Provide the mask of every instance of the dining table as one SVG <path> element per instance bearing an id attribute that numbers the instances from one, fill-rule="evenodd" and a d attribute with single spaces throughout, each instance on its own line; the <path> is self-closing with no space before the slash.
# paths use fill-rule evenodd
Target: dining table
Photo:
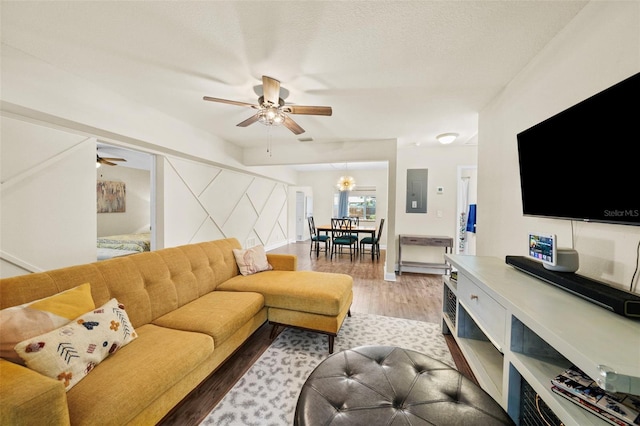
<path id="1" fill-rule="evenodd" d="M 375 234 L 377 230 L 377 226 L 373 225 L 355 225 L 350 228 L 351 232 L 359 234 L 369 234 L 373 238 L 375 238 Z M 330 224 L 326 225 L 316 226 L 318 233 L 322 233 L 326 235 L 330 234 L 333 228 Z"/>

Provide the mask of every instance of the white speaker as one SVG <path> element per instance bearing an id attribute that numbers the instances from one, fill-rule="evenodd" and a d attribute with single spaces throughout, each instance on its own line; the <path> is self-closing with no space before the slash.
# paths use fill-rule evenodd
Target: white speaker
<path id="1" fill-rule="evenodd" d="M 572 273 L 577 271 L 579 267 L 579 258 L 578 253 L 575 249 L 562 248 L 558 248 L 556 265 L 543 264 L 544 268 L 552 271 L 559 272 L 570 272 Z"/>

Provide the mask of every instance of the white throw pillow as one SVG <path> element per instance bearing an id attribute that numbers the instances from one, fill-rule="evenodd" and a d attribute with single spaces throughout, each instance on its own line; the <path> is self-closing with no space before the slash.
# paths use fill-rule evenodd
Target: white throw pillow
<path id="1" fill-rule="evenodd" d="M 245 250 L 237 249 L 232 249 L 241 274 L 246 276 L 260 272 L 273 269 L 267 260 L 266 253 L 262 244 Z"/>
<path id="2" fill-rule="evenodd" d="M 103 306 L 80 316 L 75 320 L 53 331 L 22 341 L 15 346 L 15 350 L 25 362 L 27 367 L 49 377 L 62 381 L 67 391 L 83 378 L 104 359 L 138 337 L 123 307 L 114 297 Z"/>

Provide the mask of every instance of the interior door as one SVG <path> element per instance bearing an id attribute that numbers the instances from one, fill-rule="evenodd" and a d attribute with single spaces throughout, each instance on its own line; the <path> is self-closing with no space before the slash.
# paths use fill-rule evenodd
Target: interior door
<path id="1" fill-rule="evenodd" d="M 304 241 L 304 229 L 306 223 L 305 200 L 305 196 L 304 192 L 296 191 L 296 241 Z"/>

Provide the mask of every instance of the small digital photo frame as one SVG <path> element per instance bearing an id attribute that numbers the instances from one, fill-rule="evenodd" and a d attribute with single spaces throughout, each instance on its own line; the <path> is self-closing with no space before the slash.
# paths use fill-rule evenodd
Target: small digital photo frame
<path id="1" fill-rule="evenodd" d="M 544 264 L 552 266 L 556 266 L 557 262 L 557 242 L 556 235 L 554 234 L 529 233 L 529 241 L 528 256 L 533 259 L 541 262 Z"/>

